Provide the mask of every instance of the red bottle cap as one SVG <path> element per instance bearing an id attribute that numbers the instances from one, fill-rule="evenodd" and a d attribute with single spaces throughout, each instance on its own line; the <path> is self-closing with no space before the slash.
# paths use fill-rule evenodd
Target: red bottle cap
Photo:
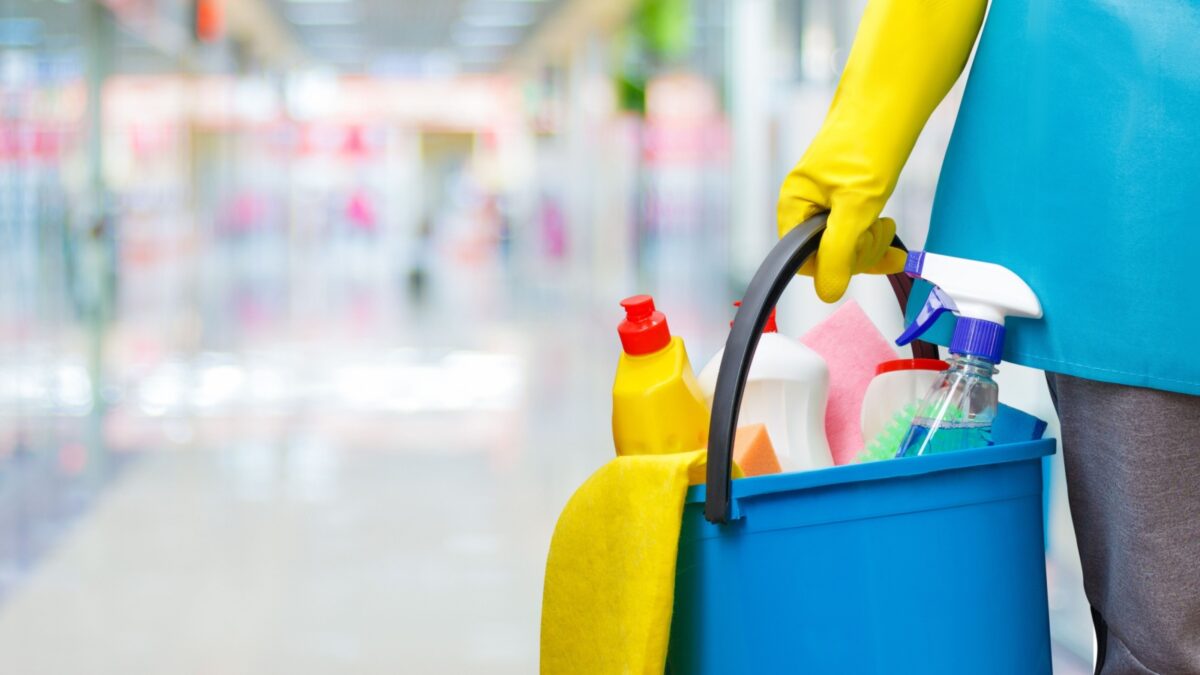
<path id="1" fill-rule="evenodd" d="M 770 312 L 767 319 L 762 332 L 765 333 L 774 333 L 778 332 L 776 321 L 776 308 L 773 307 Z M 738 307 L 742 305 L 741 301 L 735 301 L 733 306 Z M 733 321 L 732 320 L 730 324 L 731 329 L 733 325 Z"/>
<path id="2" fill-rule="evenodd" d="M 642 355 L 656 352 L 668 346 L 671 337 L 664 313 L 655 310 L 653 299 L 647 295 L 637 295 L 622 300 L 620 304 L 626 311 L 626 319 L 619 324 L 618 332 L 624 351 L 631 355 Z"/>
<path id="3" fill-rule="evenodd" d="M 903 370 L 925 370 L 940 371 L 948 369 L 950 365 L 946 362 L 938 359 L 932 359 L 923 358 L 919 359 L 901 359 L 885 361 L 877 365 L 876 370 L 876 375 Z"/>

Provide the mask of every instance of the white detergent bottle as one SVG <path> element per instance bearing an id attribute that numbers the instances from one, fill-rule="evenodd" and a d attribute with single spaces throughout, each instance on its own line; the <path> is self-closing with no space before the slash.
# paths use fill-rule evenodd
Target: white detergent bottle
<path id="1" fill-rule="evenodd" d="M 958 318 L 950 345 L 949 368 L 936 380 L 918 406 L 912 425 L 896 457 L 910 457 L 992 445 L 992 424 L 998 409 L 998 388 L 993 376 L 1003 353 L 1006 317 L 1041 318 L 1043 309 L 1033 290 L 1011 270 L 995 264 L 917 251 L 909 252 L 905 271 L 909 276 L 927 280 L 934 286 L 923 308 L 914 321 L 895 342 L 900 345 L 907 344 L 928 330 L 943 313 L 952 311 Z"/>
<path id="2" fill-rule="evenodd" d="M 798 341 L 779 334 L 773 309 L 765 326 L 751 364 L 738 416 L 738 425 L 763 424 L 784 472 L 799 471 L 832 466 L 833 462 L 825 431 L 824 419 L 829 387 L 829 372 L 824 359 Z M 711 407 L 723 349 L 708 362 L 697 379 L 707 402 Z"/>

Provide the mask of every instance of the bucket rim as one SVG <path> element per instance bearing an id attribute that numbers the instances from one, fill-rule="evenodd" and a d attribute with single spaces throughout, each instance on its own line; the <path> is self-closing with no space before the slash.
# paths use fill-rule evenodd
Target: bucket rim
<path id="1" fill-rule="evenodd" d="M 998 445 L 980 449 L 963 450 L 932 455 L 891 459 L 859 464 L 849 464 L 813 470 L 742 478 L 733 481 L 731 496 L 736 499 L 785 492 L 918 475 L 965 468 L 1022 461 L 1053 455 L 1056 451 L 1056 439 L 1046 438 L 1038 440 Z M 705 484 L 689 487 L 686 498 L 688 504 L 705 502 L 707 492 Z"/>

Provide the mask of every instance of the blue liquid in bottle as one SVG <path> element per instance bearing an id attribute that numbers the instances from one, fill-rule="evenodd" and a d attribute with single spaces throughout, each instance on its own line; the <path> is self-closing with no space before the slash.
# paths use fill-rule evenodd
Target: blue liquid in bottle
<path id="1" fill-rule="evenodd" d="M 943 422 L 933 433 L 936 422 L 927 418 L 914 421 L 905 439 L 897 456 L 902 457 L 933 454 L 964 449 L 992 446 L 991 424 L 985 424 L 962 422 Z"/>
<path id="2" fill-rule="evenodd" d="M 981 358 L 952 353 L 949 369 L 935 382 L 926 396 L 918 405 L 918 413 L 896 456 L 909 457 L 983 447 L 993 445 L 992 426 L 998 404 L 998 389 L 993 377 L 996 371 L 994 363 Z"/>

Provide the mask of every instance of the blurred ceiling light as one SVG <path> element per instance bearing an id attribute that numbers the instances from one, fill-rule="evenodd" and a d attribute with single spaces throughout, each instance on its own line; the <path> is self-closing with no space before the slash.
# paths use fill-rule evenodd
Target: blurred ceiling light
<path id="1" fill-rule="evenodd" d="M 286 13 L 288 21 L 298 26 L 342 26 L 358 24 L 363 18 L 363 12 L 355 5 L 332 5 L 326 6 L 311 5 L 302 7 L 290 8 Z"/>
<path id="2" fill-rule="evenodd" d="M 239 78 L 234 85 L 235 92 L 233 102 L 233 107 L 237 114 L 239 119 L 264 123 L 276 118 L 281 106 L 280 98 L 274 85 L 265 79 L 251 78 Z"/>
<path id="3" fill-rule="evenodd" d="M 91 379 L 84 365 L 79 363 L 59 365 L 56 370 L 55 384 L 57 404 L 68 413 L 75 412 L 85 413 L 91 411 Z"/>
<path id="4" fill-rule="evenodd" d="M 333 70 L 326 68 L 316 68 L 309 70 L 292 73 L 287 76 L 285 83 L 285 95 L 288 112 L 294 119 L 309 120 L 328 114 L 334 110 L 338 96 L 339 85 L 336 74 Z"/>
<path id="5" fill-rule="evenodd" d="M 192 404 L 200 408 L 209 408 L 231 403 L 237 401 L 246 377 L 243 369 L 233 365 L 223 365 L 205 369 L 198 373 L 197 381 L 193 386 L 191 394 Z"/>

